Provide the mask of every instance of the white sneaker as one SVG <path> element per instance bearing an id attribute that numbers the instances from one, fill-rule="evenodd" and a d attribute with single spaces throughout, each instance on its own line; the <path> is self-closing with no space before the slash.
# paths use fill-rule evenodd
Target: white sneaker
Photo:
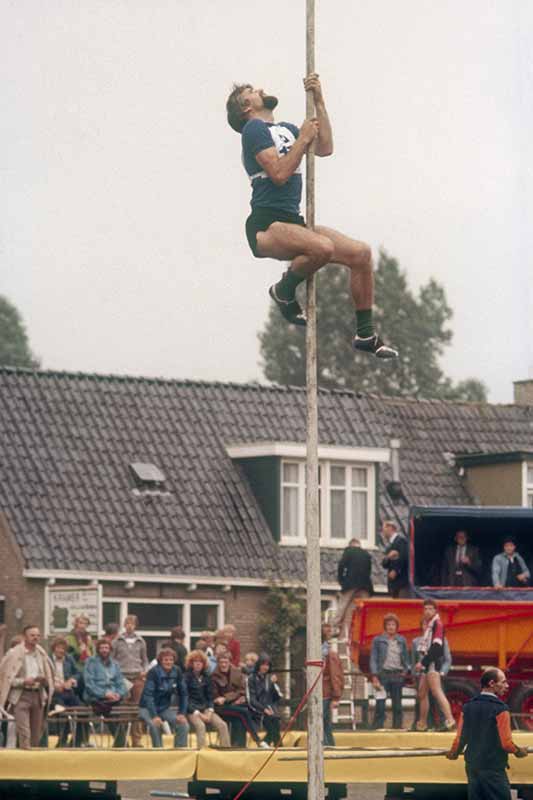
<path id="1" fill-rule="evenodd" d="M 259 748 L 266 749 L 271 749 L 271 746 L 264 740 L 260 742 L 259 747 Z"/>

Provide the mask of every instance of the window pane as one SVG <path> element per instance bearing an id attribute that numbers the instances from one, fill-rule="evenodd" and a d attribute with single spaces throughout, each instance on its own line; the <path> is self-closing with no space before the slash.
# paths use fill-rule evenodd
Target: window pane
<path id="1" fill-rule="evenodd" d="M 358 538 L 365 541 L 368 537 L 367 522 L 367 492 L 352 492 L 352 516 L 351 525 L 352 529 L 351 534 L 354 538 Z"/>
<path id="2" fill-rule="evenodd" d="M 282 535 L 289 537 L 298 537 L 298 488 L 293 488 L 283 487 L 283 524 Z"/>
<path id="3" fill-rule="evenodd" d="M 533 508 L 533 493 L 528 493 L 528 506 L 531 508 Z"/>
<path id="4" fill-rule="evenodd" d="M 346 538 L 346 519 L 345 496 L 345 491 L 331 491 L 330 502 L 331 511 L 330 528 L 331 528 L 330 533 L 331 538 Z"/>
<path id="5" fill-rule="evenodd" d="M 346 476 L 346 471 L 344 467 L 339 467 L 331 466 L 330 477 L 332 487 L 333 486 L 345 486 Z"/>
<path id="6" fill-rule="evenodd" d="M 133 614 L 137 616 L 139 621 L 138 627 L 141 629 L 163 630 L 171 628 L 178 625 L 182 625 L 183 613 L 183 609 L 182 605 L 174 604 L 163 604 L 141 603 L 130 602 L 128 605 L 128 614 Z"/>
<path id="7" fill-rule="evenodd" d="M 299 469 L 298 464 L 287 463 L 283 463 L 283 482 L 286 483 L 298 484 L 298 477 Z"/>
<path id="8" fill-rule="evenodd" d="M 367 468 L 352 468 L 352 486 L 365 487 L 367 486 Z"/>
<path id="9" fill-rule="evenodd" d="M 120 615 L 121 603 L 117 602 L 104 602 L 102 611 L 103 615 L 103 624 L 104 626 L 109 623 L 116 623 L 120 625 L 122 624 L 122 620 L 120 619 Z"/>
<path id="10" fill-rule="evenodd" d="M 529 466 L 528 465 L 527 472 L 527 481 L 528 485 L 533 485 L 533 467 Z"/>
<path id="11" fill-rule="evenodd" d="M 167 640 L 166 637 L 143 635 L 144 640 L 145 639 L 147 646 L 147 652 L 149 661 L 157 657 L 157 655 L 161 649 L 163 644 Z"/>
<path id="12" fill-rule="evenodd" d="M 218 606 L 212 605 L 191 605 L 190 613 L 191 615 L 191 631 L 200 632 L 206 630 L 215 631 L 218 627 L 217 616 L 218 610 Z"/>

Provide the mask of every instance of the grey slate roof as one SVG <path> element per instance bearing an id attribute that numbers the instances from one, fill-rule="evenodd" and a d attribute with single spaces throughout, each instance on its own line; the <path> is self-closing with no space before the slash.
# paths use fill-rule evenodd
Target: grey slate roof
<path id="1" fill-rule="evenodd" d="M 269 441 L 305 441 L 305 394 L 303 389 L 20 370 L 0 368 L 0 504 L 29 568 L 87 570 L 107 572 L 287 579 L 305 578 L 305 556 L 302 548 L 281 548 L 275 543 L 240 467 L 225 453 L 227 443 Z M 359 395 L 342 391 L 319 392 L 319 443 L 364 447 L 388 447 L 392 435 L 401 439 L 401 473 L 403 489 L 409 503 L 462 505 L 472 503 L 457 473 L 442 455 L 446 452 L 533 450 L 533 407 L 420 401 Z M 164 473 L 169 494 L 148 499 L 134 494 L 127 466 L 133 462 L 153 463 Z M 382 487 L 391 477 L 388 466 L 381 467 L 381 514 L 405 520 L 406 505 L 394 506 Z M 323 580 L 334 581 L 339 550 L 322 551 Z"/>

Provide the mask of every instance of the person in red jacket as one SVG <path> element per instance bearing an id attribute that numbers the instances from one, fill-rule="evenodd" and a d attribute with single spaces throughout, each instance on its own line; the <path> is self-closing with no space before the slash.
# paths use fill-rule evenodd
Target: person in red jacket
<path id="1" fill-rule="evenodd" d="M 227 647 L 231 655 L 232 664 L 236 667 L 240 667 L 241 659 L 240 642 L 236 637 L 236 629 L 234 625 L 230 624 L 225 624 L 222 630 L 226 639 Z"/>
<path id="2" fill-rule="evenodd" d="M 335 742 L 332 728 L 331 717 L 331 711 L 338 706 L 344 687 L 344 674 L 342 665 L 339 657 L 337 653 L 331 649 L 330 641 L 332 634 L 332 626 L 325 623 L 322 627 L 322 654 L 325 664 L 323 675 L 323 712 L 324 746 L 335 746 Z"/>

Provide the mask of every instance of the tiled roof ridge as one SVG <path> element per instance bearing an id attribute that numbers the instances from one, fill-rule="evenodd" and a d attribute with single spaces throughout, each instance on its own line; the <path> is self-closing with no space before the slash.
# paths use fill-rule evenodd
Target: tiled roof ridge
<path id="1" fill-rule="evenodd" d="M 51 369 L 38 369 L 0 365 L 0 374 L 15 375 L 30 375 L 39 378 L 57 378 L 87 380 L 93 380 L 98 382 L 113 381 L 125 383 L 136 383 L 163 384 L 181 386 L 194 386 L 210 388 L 228 388 L 252 391 L 293 392 L 305 393 L 305 386 L 273 384 L 264 384 L 257 382 L 243 382 L 177 378 L 157 377 L 149 377 L 140 375 L 105 373 L 93 373 L 78 371 Z M 330 389 L 319 387 L 319 393 L 326 395 L 346 395 L 364 397 L 361 393 L 346 389 Z"/>
<path id="2" fill-rule="evenodd" d="M 56 378 L 86 380 L 93 380 L 97 382 L 107 382 L 150 384 L 156 385 L 195 386 L 209 388 L 224 388 L 240 389 L 244 391 L 267 391 L 275 393 L 294 392 L 305 393 L 306 386 L 267 384 L 256 382 L 245 382 L 159 377 L 150 377 L 139 375 L 107 373 L 94 373 L 79 371 L 52 369 L 38 369 L 0 365 L 0 374 L 13 375 L 29 375 L 39 378 Z M 331 389 L 318 387 L 319 395 L 332 396 L 351 396 L 359 400 L 377 401 L 393 405 L 418 404 L 440 405 L 451 407 L 463 406 L 468 407 L 533 408 L 513 403 L 489 403 L 474 401 L 457 401 L 438 398 L 424 398 L 399 395 L 394 396 L 348 389 Z"/>

